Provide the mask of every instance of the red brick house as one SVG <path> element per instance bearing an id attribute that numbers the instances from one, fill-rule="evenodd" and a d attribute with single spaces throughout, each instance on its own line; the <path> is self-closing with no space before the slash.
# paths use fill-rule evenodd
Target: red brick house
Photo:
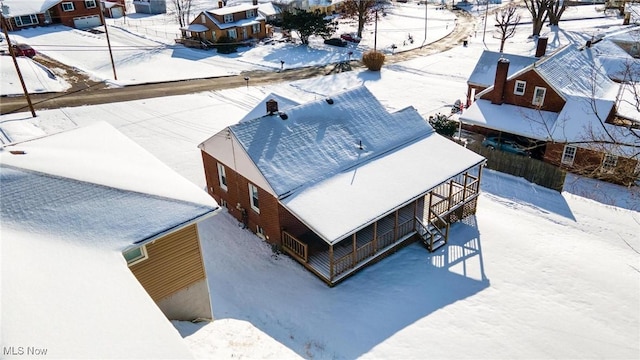
<path id="1" fill-rule="evenodd" d="M 2 5 L 3 15 L 8 21 L 8 30 L 12 31 L 30 27 L 47 25 L 52 24 L 60 24 L 80 29 L 94 27 L 102 25 L 100 14 L 100 0 L 31 0 L 27 1 L 19 0 L 4 0 Z"/>
<path id="2" fill-rule="evenodd" d="M 333 285 L 362 268 L 410 241 L 421 240 L 431 252 L 447 243 L 450 224 L 475 213 L 484 158 L 439 135 L 412 107 L 390 114 L 365 87 L 359 87 L 330 97 L 303 104 L 271 94 L 241 121 L 219 132 L 200 144 L 208 191 L 233 216 L 264 240 L 287 253 L 328 284 Z"/>
<path id="3" fill-rule="evenodd" d="M 605 67 L 596 58 L 596 53 L 590 43 L 584 46 L 568 45 L 548 55 L 544 54 L 546 39 L 540 38 L 537 57 L 529 58 L 498 54 L 483 54 L 470 78 L 489 78 L 492 82 L 481 84 L 468 81 L 469 106 L 459 117 L 464 126 L 486 135 L 513 136 L 527 139 L 538 148 L 544 161 L 584 175 L 625 184 L 632 183 L 638 176 L 640 155 L 640 116 L 636 110 L 626 109 L 622 100 L 626 84 L 614 82 L 609 77 Z M 512 59 L 516 59 L 516 72 L 510 69 Z"/>
<path id="4" fill-rule="evenodd" d="M 256 41 L 267 37 L 267 31 L 266 20 L 258 11 L 259 7 L 256 0 L 252 3 L 248 3 L 232 6 L 224 7 L 222 1 L 218 2 L 218 8 L 202 12 L 196 16 L 192 22 L 187 26 L 181 28 L 182 37 L 179 41 L 187 46 L 207 48 L 217 42 L 221 37 L 225 36 L 236 41 L 242 42 Z"/>

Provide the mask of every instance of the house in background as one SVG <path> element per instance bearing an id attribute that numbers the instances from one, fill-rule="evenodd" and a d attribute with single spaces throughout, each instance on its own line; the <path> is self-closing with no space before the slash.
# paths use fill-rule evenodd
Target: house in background
<path id="1" fill-rule="evenodd" d="M 124 0 L 118 0 L 114 1 L 102 1 L 103 13 L 105 17 L 114 18 L 118 18 L 122 17 L 126 15 L 126 5 Z"/>
<path id="2" fill-rule="evenodd" d="M 107 123 L 98 123 L 93 125 L 5 146 L 0 151 L 2 251 L 2 328 L 4 344 L 39 344 L 50 347 L 50 356 L 62 358 L 182 358 L 191 356 L 179 335 L 168 320 L 191 320 L 212 319 L 211 301 L 197 227 L 199 222 L 217 213 L 218 205 L 207 193 L 179 175 Z M 74 346 L 64 346 L 71 340 Z"/>
<path id="3" fill-rule="evenodd" d="M 161 14 L 166 13 L 166 0 L 134 0 L 133 2 L 136 13 L 153 14 Z"/>
<path id="4" fill-rule="evenodd" d="M 273 2 L 283 10 L 283 11 L 294 12 L 299 9 L 305 11 L 311 12 L 318 11 L 324 14 L 330 14 L 334 13 L 338 9 L 336 8 L 341 1 L 329 0 L 277 0 Z"/>
<path id="5" fill-rule="evenodd" d="M 270 95 L 241 121 L 219 132 L 200 144 L 208 190 L 215 199 L 248 228 L 269 243 L 283 250 L 331 286 L 410 241 L 422 240 L 431 252 L 447 243 L 450 224 L 475 213 L 484 158 L 439 135 L 412 106 L 390 114 L 363 85 L 330 97 L 303 104 L 275 95 Z"/>
<path id="6" fill-rule="evenodd" d="M 181 28 L 182 37 L 178 41 L 186 46 L 207 48 L 212 46 L 222 37 L 226 37 L 241 42 L 256 41 L 267 37 L 267 28 L 265 19 L 258 11 L 259 7 L 256 0 L 249 4 L 245 3 L 233 6 L 225 7 L 222 1 L 218 1 L 218 8 L 199 13 L 188 26 Z"/>
<path id="7" fill-rule="evenodd" d="M 13 31 L 28 27 L 41 26 L 52 24 L 60 24 L 80 29 L 95 27 L 101 25 L 99 0 L 68 1 L 60 0 L 3 0 L 2 5 L 2 14 L 8 21 L 8 30 Z"/>
<path id="8" fill-rule="evenodd" d="M 630 107 L 620 103 L 621 90 L 628 85 L 615 82 L 609 78 L 606 67 L 614 63 L 598 60 L 599 52 L 590 41 L 584 46 L 568 45 L 525 66 L 517 62 L 518 72 L 510 72 L 511 62 L 508 56 L 496 60 L 491 85 L 473 96 L 474 102 L 459 117 L 465 126 L 486 135 L 517 136 L 527 139 L 539 149 L 543 160 L 576 173 L 628 185 L 638 176 L 640 115 Z M 482 56 L 471 77 L 477 76 L 476 72 L 490 65 L 480 63 L 490 58 Z M 469 84 L 469 94 L 474 93 Z"/>

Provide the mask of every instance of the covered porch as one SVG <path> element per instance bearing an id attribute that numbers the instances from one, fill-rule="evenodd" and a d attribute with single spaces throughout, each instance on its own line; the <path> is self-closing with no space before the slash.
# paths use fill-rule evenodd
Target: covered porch
<path id="1" fill-rule="evenodd" d="M 401 247 L 413 241 L 420 240 L 431 253 L 447 243 L 451 224 L 475 213 L 482 169 L 485 164 L 479 164 L 462 173 L 450 178 L 423 194 L 387 213 L 333 244 L 327 243 L 316 234 L 309 230 L 295 234 L 282 230 L 282 249 L 331 286 L 332 286 L 362 268 L 378 260 Z"/>

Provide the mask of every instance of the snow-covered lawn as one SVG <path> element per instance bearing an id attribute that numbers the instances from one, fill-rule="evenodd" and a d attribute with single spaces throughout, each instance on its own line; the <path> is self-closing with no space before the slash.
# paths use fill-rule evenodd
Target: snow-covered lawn
<path id="1" fill-rule="evenodd" d="M 173 322 L 197 358 L 305 358 L 328 359 L 379 358 L 408 359 L 443 358 L 467 359 L 614 358 L 638 359 L 640 355 L 640 194 L 637 190 L 571 177 L 561 194 L 507 175 L 485 171 L 477 215 L 452 227 L 450 245 L 432 254 L 418 244 L 410 245 L 331 289 L 287 256 L 272 253 L 271 247 L 241 227 L 224 212 L 200 224 L 215 321 L 207 324 Z M 470 44 L 447 52 L 384 67 L 380 73 L 350 72 L 301 81 L 121 103 L 39 111 L 36 119 L 25 113 L 0 116 L 0 127 L 11 142 L 105 120 L 201 188 L 205 186 L 200 153 L 196 146 L 214 133 L 235 122 L 272 91 L 303 102 L 364 83 L 390 111 L 413 105 L 423 116 L 448 111 L 451 104 L 466 93 L 465 82 L 482 50 L 482 22 L 477 22 L 480 32 L 470 37 Z M 566 21 L 559 33 L 549 33 L 551 50 L 581 35 L 568 31 L 609 32 L 621 28 L 619 19 L 603 19 Z M 506 51 L 530 54 L 535 48 L 525 24 L 507 44 Z M 180 74 L 180 68 L 161 66 L 156 73 Z M 130 56 L 131 72 L 148 65 Z M 238 54 L 233 66 L 256 65 Z M 279 55 L 263 54 L 267 68 L 272 60 L 279 66 Z M 498 50 L 497 41 L 488 35 L 485 39 L 490 50 Z M 339 57 L 341 50 L 312 48 Z M 109 78 L 110 65 L 103 61 L 103 78 Z M 424 9 L 415 5 L 416 14 L 423 14 Z"/>

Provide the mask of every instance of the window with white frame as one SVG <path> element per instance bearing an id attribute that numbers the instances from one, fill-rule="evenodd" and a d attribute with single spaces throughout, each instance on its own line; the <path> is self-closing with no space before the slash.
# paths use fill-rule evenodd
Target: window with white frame
<path id="1" fill-rule="evenodd" d="M 532 104 L 536 106 L 541 106 L 543 105 L 546 92 L 546 88 L 542 87 L 535 87 L 534 91 L 534 95 L 532 100 Z"/>
<path id="2" fill-rule="evenodd" d="M 224 17 L 224 23 L 230 23 L 234 22 L 234 19 L 233 14 L 225 14 Z"/>
<path id="3" fill-rule="evenodd" d="M 525 92 L 526 87 L 526 83 L 525 81 L 517 80 L 515 82 L 514 90 L 514 94 L 519 95 L 523 95 Z"/>
<path id="4" fill-rule="evenodd" d="M 201 14 L 201 16 L 200 20 L 202 24 L 206 24 L 206 18 L 204 14 Z"/>
<path id="5" fill-rule="evenodd" d="M 246 11 L 246 18 L 251 18 L 255 17 L 255 13 L 254 9 L 251 9 Z"/>
<path id="6" fill-rule="evenodd" d="M 139 247 L 128 250 L 122 253 L 127 262 L 128 266 L 131 266 L 147 259 L 148 257 L 147 250 L 146 252 L 146 247 L 144 245 Z"/>
<path id="7" fill-rule="evenodd" d="M 85 3 L 85 7 L 89 9 L 90 8 L 95 8 L 97 5 L 95 0 L 85 0 L 84 3 Z"/>
<path id="8" fill-rule="evenodd" d="M 39 22 L 37 16 L 34 14 L 30 15 L 20 16 L 14 18 L 15 22 L 17 26 L 26 26 L 36 24 Z"/>
<path id="9" fill-rule="evenodd" d="M 260 25 L 259 23 L 257 24 L 253 24 L 252 27 L 252 33 L 255 34 L 259 33 L 260 31 Z"/>
<path id="10" fill-rule="evenodd" d="M 218 176 L 220 187 L 225 191 L 227 191 L 227 181 L 225 168 L 223 164 L 219 163 L 217 164 L 218 172 Z"/>
<path id="11" fill-rule="evenodd" d="M 237 37 L 237 33 L 236 29 L 231 29 L 227 31 L 227 34 L 230 39 L 236 39 Z"/>
<path id="12" fill-rule="evenodd" d="M 249 191 L 249 195 L 250 199 L 251 207 L 254 211 L 258 213 L 260 212 L 259 205 L 259 199 L 258 188 L 254 185 L 250 183 L 248 185 Z"/>
<path id="13" fill-rule="evenodd" d="M 614 155 L 609 154 L 605 154 L 603 159 L 602 166 L 602 170 L 606 172 L 612 172 L 615 168 L 617 165 L 618 157 Z"/>
<path id="14" fill-rule="evenodd" d="M 561 163 L 567 165 L 573 165 L 575 159 L 577 148 L 574 146 L 569 145 L 565 145 L 563 153 Z"/>
<path id="15" fill-rule="evenodd" d="M 74 5 L 72 2 L 64 2 L 61 4 L 63 11 L 67 12 L 75 10 Z"/>
<path id="16" fill-rule="evenodd" d="M 264 230 L 261 226 L 257 225 L 256 232 L 257 236 L 263 239 L 266 239 L 266 234 L 265 236 Z"/>

